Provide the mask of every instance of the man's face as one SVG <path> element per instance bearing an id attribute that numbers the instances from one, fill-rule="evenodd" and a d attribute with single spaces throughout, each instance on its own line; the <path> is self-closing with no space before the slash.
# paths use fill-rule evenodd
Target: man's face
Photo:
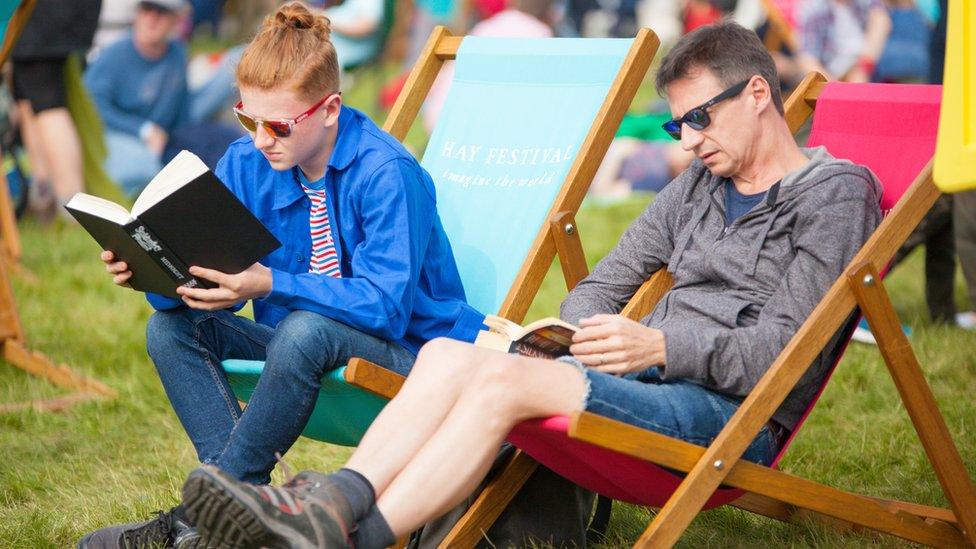
<path id="1" fill-rule="evenodd" d="M 292 126 L 291 133 L 288 137 L 276 137 L 262 126 L 258 126 L 251 134 L 256 148 L 262 153 L 275 170 L 287 170 L 297 165 L 301 166 L 311 163 L 324 165 L 329 159 L 316 158 L 330 153 L 325 147 L 328 130 L 337 124 L 338 115 L 341 102 L 338 95 L 334 95 L 307 118 Z M 284 89 L 265 90 L 251 87 L 242 87 L 240 91 L 242 110 L 252 117 L 262 120 L 277 120 L 294 119 L 318 102 L 319 98 L 310 101 L 301 97 L 292 90 Z"/>
<path id="2" fill-rule="evenodd" d="M 136 40 L 145 44 L 160 45 L 164 44 L 169 40 L 178 20 L 177 14 L 169 10 L 159 8 L 150 4 L 149 5 L 141 4 L 137 10 L 133 26 L 133 34 Z"/>
<path id="3" fill-rule="evenodd" d="M 743 167 L 748 164 L 753 156 L 753 147 L 759 131 L 758 113 L 750 96 L 751 83 L 739 94 L 708 108 L 710 124 L 702 130 L 697 130 L 686 124 L 682 125 L 680 142 L 683 149 L 694 153 L 715 176 L 730 177 L 739 173 Z M 687 77 L 674 81 L 667 86 L 668 101 L 674 118 L 679 118 L 692 109 L 699 106 L 725 91 L 726 87 L 707 69 L 692 69 Z"/>

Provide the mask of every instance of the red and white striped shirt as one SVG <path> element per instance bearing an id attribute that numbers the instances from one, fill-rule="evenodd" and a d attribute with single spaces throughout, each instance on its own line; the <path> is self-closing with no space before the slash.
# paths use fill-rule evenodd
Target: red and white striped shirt
<path id="1" fill-rule="evenodd" d="M 326 191 L 313 189 L 302 184 L 302 188 L 311 201 L 309 223 L 312 248 L 309 264 L 309 272 L 323 274 L 336 278 L 341 278 L 341 274 L 331 228 L 326 200 Z"/>

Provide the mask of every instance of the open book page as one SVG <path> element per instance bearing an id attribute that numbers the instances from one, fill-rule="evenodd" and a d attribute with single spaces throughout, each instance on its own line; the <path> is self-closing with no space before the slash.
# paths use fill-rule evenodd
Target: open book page
<path id="1" fill-rule="evenodd" d="M 76 193 L 65 206 L 67 208 L 85 212 L 120 225 L 125 225 L 133 219 L 128 210 L 121 206 L 115 203 L 105 199 L 84 193 Z"/>
<path id="2" fill-rule="evenodd" d="M 569 348 L 572 343 L 572 335 L 578 328 L 557 318 L 550 317 L 539 320 L 522 327 L 506 319 L 488 314 L 484 322 L 491 330 L 480 332 L 475 343 L 480 346 L 540 358 L 554 358 L 570 354 Z"/>
<path id="3" fill-rule="evenodd" d="M 198 157 L 189 151 L 183 150 L 174 157 L 150 182 L 135 201 L 132 210 L 132 216 L 137 217 L 180 188 L 208 171 L 206 164 Z"/>

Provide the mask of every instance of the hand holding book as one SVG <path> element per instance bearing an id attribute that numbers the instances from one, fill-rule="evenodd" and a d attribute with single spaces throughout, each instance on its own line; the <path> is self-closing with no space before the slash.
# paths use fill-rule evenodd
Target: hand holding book
<path id="1" fill-rule="evenodd" d="M 573 339 L 573 334 L 578 328 L 559 319 L 551 317 L 539 320 L 522 327 L 506 319 L 493 315 L 487 315 L 484 323 L 489 326 L 489 330 L 480 332 L 474 344 L 481 346 L 532 357 L 552 359 L 571 354 L 569 349 Z"/>
<path id="2" fill-rule="evenodd" d="M 651 328 L 620 315 L 600 314 L 580 319 L 580 328 L 573 336 L 572 354 L 584 364 L 596 370 L 617 375 L 641 371 L 655 365 L 663 367 L 666 361 L 666 351 L 664 333 L 657 329 Z"/>
<path id="3" fill-rule="evenodd" d="M 254 266 L 257 261 L 280 246 L 278 241 L 223 183 L 192 153 L 181 151 L 144 189 L 130 211 L 117 204 L 83 193 L 77 193 L 65 207 L 110 255 L 101 256 L 117 284 L 130 286 L 134 289 L 180 299 L 177 287 L 204 288 L 216 285 L 205 277 L 197 277 L 189 272 L 189 266 L 201 266 L 223 273 L 240 273 Z"/>
<path id="4" fill-rule="evenodd" d="M 177 288 L 177 292 L 189 307 L 202 310 L 218 310 L 228 308 L 241 302 L 266 296 L 272 290 L 272 274 L 269 268 L 259 263 L 255 263 L 247 269 L 237 274 L 227 274 L 216 270 L 195 266 L 190 267 L 189 271 L 193 276 L 205 279 L 217 284 L 216 288 L 199 288 L 181 287 Z"/>
<path id="5" fill-rule="evenodd" d="M 272 283 L 271 270 L 259 263 L 255 264 L 238 274 L 229 274 L 214 270 L 194 266 L 189 268 L 189 273 L 195 277 L 210 281 L 218 286 L 214 288 L 191 288 L 183 286 L 177 288 L 176 292 L 189 307 L 201 310 L 216 310 L 225 309 L 247 300 L 264 297 L 271 291 Z M 116 261 L 113 252 L 104 249 L 99 258 L 106 263 L 106 269 L 113 277 L 113 282 L 120 286 L 132 288 L 128 282 L 132 275 L 124 261 Z"/>
<path id="6" fill-rule="evenodd" d="M 489 314 L 484 321 L 490 330 L 480 332 L 475 342 L 476 345 L 537 358 L 553 359 L 571 354 L 585 365 L 599 371 L 618 375 L 643 370 L 653 365 L 664 366 L 666 358 L 664 334 L 659 330 L 645 326 L 620 315 L 601 314 L 581 319 L 579 328 L 551 316 L 522 327 L 506 319 Z"/>

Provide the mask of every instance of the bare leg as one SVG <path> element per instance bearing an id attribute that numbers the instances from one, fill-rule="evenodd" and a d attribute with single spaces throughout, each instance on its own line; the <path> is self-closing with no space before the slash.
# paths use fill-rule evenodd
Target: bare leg
<path id="1" fill-rule="evenodd" d="M 574 366 L 563 363 L 504 354 L 457 343 L 445 343 L 443 354 L 457 358 L 467 353 L 467 363 L 477 363 L 477 368 L 462 370 L 466 375 L 456 375 L 462 388 L 445 414 L 443 402 L 439 402 L 433 413 L 425 409 L 430 403 L 421 401 L 418 415 L 430 413 L 443 418 L 437 425 L 423 424 L 423 436 L 413 438 L 408 446 L 391 448 L 388 442 L 382 458 L 365 461 L 352 460 L 348 465 L 370 479 L 377 491 L 379 509 L 397 536 L 408 533 L 427 521 L 440 515 L 471 493 L 487 472 L 501 443 L 516 423 L 529 418 L 569 414 L 581 409 L 586 386 L 584 378 Z M 391 455 L 401 456 L 395 462 L 403 465 L 385 489 L 376 480 L 390 477 Z M 397 428 L 403 431 L 416 431 L 412 416 L 397 418 Z M 423 494 L 424 505 L 417 505 L 417 494 Z"/>
<path id="2" fill-rule="evenodd" d="M 42 151 L 41 138 L 38 132 L 37 122 L 29 101 L 23 100 L 17 102 L 21 130 L 21 134 L 30 164 L 31 174 L 35 181 L 49 181 L 49 171 Z"/>
<path id="3" fill-rule="evenodd" d="M 58 199 L 61 203 L 65 202 L 76 193 L 84 190 L 84 182 L 81 145 L 74 123 L 66 107 L 43 110 L 35 116 L 38 133 L 52 184 Z"/>
<path id="4" fill-rule="evenodd" d="M 378 494 L 383 492 L 396 475 L 440 426 L 465 386 L 488 354 L 484 349 L 442 338 L 430 341 L 421 350 L 407 380 L 397 395 L 383 410 L 373 422 L 346 466 L 367 475 Z"/>

